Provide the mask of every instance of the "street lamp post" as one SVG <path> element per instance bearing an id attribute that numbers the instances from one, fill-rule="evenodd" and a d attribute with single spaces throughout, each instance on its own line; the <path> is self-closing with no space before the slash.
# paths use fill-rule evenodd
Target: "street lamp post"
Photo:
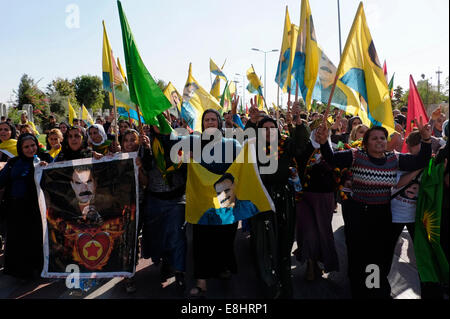
<path id="1" fill-rule="evenodd" d="M 264 51 L 256 48 L 252 48 L 252 50 L 264 53 L 264 98 L 267 99 L 267 93 L 266 88 L 267 90 L 266 83 L 266 57 L 267 53 L 273 52 L 277 52 L 279 51 L 278 49 L 274 49 L 269 51 Z"/>
<path id="2" fill-rule="evenodd" d="M 240 76 L 242 76 L 243 81 L 242 82 L 242 86 L 243 98 L 242 103 L 245 104 L 245 76 L 238 73 L 235 73 L 235 75 Z"/>

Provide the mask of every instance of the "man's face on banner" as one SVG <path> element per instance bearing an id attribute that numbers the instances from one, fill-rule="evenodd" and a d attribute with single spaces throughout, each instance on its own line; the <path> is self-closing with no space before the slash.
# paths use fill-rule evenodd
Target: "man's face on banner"
<path id="1" fill-rule="evenodd" d="M 234 190 L 234 184 L 230 179 L 226 179 L 226 180 L 216 184 L 215 188 L 217 195 L 221 208 L 224 208 L 233 207 L 235 203 L 236 197 Z"/>
<path id="2" fill-rule="evenodd" d="M 173 104 L 174 106 L 178 106 L 180 102 L 179 99 L 179 98 L 176 92 L 175 91 L 171 93 Z"/>
<path id="3" fill-rule="evenodd" d="M 95 195 L 95 181 L 94 181 L 90 170 L 85 170 L 81 171 L 74 171 L 72 177 L 71 186 L 74 191 L 78 201 L 80 204 L 84 204 L 88 203 L 92 201 Z"/>

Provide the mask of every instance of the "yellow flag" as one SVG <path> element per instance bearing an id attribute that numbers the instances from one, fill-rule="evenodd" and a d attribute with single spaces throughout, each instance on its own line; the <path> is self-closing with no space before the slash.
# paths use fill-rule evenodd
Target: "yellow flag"
<path id="1" fill-rule="evenodd" d="M 229 82 L 228 88 L 230 93 L 230 95 L 236 94 L 236 83 L 234 81 L 230 81 L 232 82 Z"/>
<path id="2" fill-rule="evenodd" d="M 81 119 L 85 121 L 88 126 L 89 126 L 95 123 L 94 122 L 91 116 L 88 111 L 84 105 L 82 105 L 82 117 Z"/>
<path id="3" fill-rule="evenodd" d="M 256 163 L 255 138 L 246 142 L 235 160 L 223 175 L 218 175 L 211 172 L 198 163 L 192 163 L 188 165 L 188 176 L 186 188 L 186 221 L 193 224 L 206 224 L 210 225 L 223 224 L 230 224 L 251 217 L 260 212 L 275 210 L 273 203 L 260 179 L 258 168 Z"/>
<path id="4" fill-rule="evenodd" d="M 247 71 L 247 78 L 249 82 L 247 89 L 250 93 L 258 93 L 261 95 L 263 95 L 262 90 L 262 84 L 254 69 L 253 64 Z"/>
<path id="5" fill-rule="evenodd" d="M 68 98 L 68 109 L 69 123 L 72 127 L 73 123 L 73 120 L 78 117 L 77 116 L 76 113 L 69 100 Z"/>
<path id="6" fill-rule="evenodd" d="M 226 81 L 227 81 L 227 79 L 225 75 L 221 69 L 216 65 L 214 61 L 210 58 L 210 72 L 214 74 L 220 78 Z M 225 62 L 224 61 L 224 65 L 222 66 L 222 70 L 225 64 Z"/>
<path id="7" fill-rule="evenodd" d="M 292 23 L 291 28 L 289 33 L 290 37 L 290 52 L 291 52 L 289 61 L 287 77 L 286 85 L 288 93 L 289 92 L 294 93 L 296 88 L 296 84 L 295 80 L 293 81 L 292 73 L 292 69 L 295 56 L 295 52 L 297 41 L 299 31 L 299 27 Z"/>
<path id="8" fill-rule="evenodd" d="M 213 97 L 214 96 L 219 102 L 221 94 L 220 89 L 220 76 L 217 75 L 214 80 L 212 86 L 210 93 Z"/>
<path id="9" fill-rule="evenodd" d="M 296 46 L 297 47 L 296 51 L 301 53 L 305 56 L 304 67 L 303 83 L 299 83 L 299 85 L 304 85 L 307 89 L 305 100 L 305 103 L 308 110 L 311 110 L 311 102 L 313 90 L 316 83 L 319 69 L 319 64 L 321 53 L 321 51 L 317 43 L 315 31 L 313 23 L 311 9 L 308 0 L 302 0 L 301 9 L 301 14 L 299 26 L 299 31 Z"/>
<path id="10" fill-rule="evenodd" d="M 171 82 L 169 82 L 163 92 L 168 99 L 172 104 L 172 106 L 177 108 L 180 113 L 181 111 L 182 96 L 178 93 L 178 92 Z"/>
<path id="11" fill-rule="evenodd" d="M 122 76 L 122 77 L 127 85 L 128 85 L 128 81 L 127 80 L 126 75 L 121 65 L 119 58 L 117 58 L 117 65 L 119 69 Z"/>
<path id="12" fill-rule="evenodd" d="M 338 79 L 357 93 L 364 100 L 367 105 L 367 115 L 373 125 L 382 126 L 386 128 L 391 135 L 395 130 L 389 89 L 385 79 L 384 73 L 377 54 L 367 23 L 362 3 L 361 1 L 345 46 L 337 72 Z"/>
<path id="13" fill-rule="evenodd" d="M 286 85 L 287 87 L 287 82 L 289 65 L 291 57 L 291 29 L 292 25 L 290 19 L 288 10 L 288 6 L 286 6 L 285 20 L 284 25 L 282 42 L 279 59 L 278 66 L 276 74 L 275 82 L 279 84 L 279 87 L 284 91 L 282 92 L 287 92 Z"/>
<path id="14" fill-rule="evenodd" d="M 201 118 L 204 111 L 210 108 L 217 110 L 221 109 L 219 102 L 213 96 L 200 86 L 198 82 L 195 79 L 192 74 L 192 64 L 190 64 L 189 69 L 188 77 L 183 91 L 183 99 L 181 113 L 182 118 L 186 121 L 189 127 L 196 131 L 201 132 Z"/>

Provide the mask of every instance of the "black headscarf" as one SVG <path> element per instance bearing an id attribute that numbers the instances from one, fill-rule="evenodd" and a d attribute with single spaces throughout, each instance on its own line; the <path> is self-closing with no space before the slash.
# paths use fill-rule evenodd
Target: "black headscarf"
<path id="1" fill-rule="evenodd" d="M 39 143 L 37 138 L 32 134 L 28 133 L 23 133 L 25 134 L 21 134 L 18 138 L 17 145 L 17 149 L 18 157 L 19 157 L 24 160 L 31 161 L 34 159 L 32 158 L 26 157 L 23 152 L 22 147 L 25 141 L 29 140 L 33 140 L 36 145 L 37 149 L 37 153 L 36 154 L 42 161 L 51 162 L 51 157 L 46 153 L 41 151 L 39 147 Z"/>
<path id="2" fill-rule="evenodd" d="M 278 131 L 278 126 L 277 121 L 272 118 L 268 116 L 263 117 L 260 121 L 259 120 L 257 127 L 258 129 L 263 128 L 263 125 L 267 122 L 271 122 L 275 125 L 275 129 L 276 127 L 278 132 L 278 136 L 279 140 L 281 138 L 281 134 L 279 130 Z M 256 132 L 257 137 L 258 136 L 258 132 Z"/>
<path id="3" fill-rule="evenodd" d="M 201 120 L 202 121 L 201 123 L 202 133 L 205 130 L 204 125 L 204 117 L 205 117 L 207 113 L 212 113 L 216 114 L 218 122 L 218 129 L 221 130 L 222 130 L 222 122 L 220 114 L 217 110 L 213 109 L 208 109 L 203 112 Z"/>
<path id="4" fill-rule="evenodd" d="M 16 134 L 16 130 L 15 126 L 5 121 L 6 122 L 1 122 L 0 125 L 4 125 L 4 124 L 9 126 L 11 131 L 11 135 L 10 139 L 15 139 L 17 138 Z"/>
<path id="5" fill-rule="evenodd" d="M 84 128 L 77 126 L 73 126 L 68 128 L 68 130 L 64 136 L 64 139 L 62 145 L 62 149 L 60 153 L 57 158 L 58 158 L 58 162 L 61 158 L 61 160 L 71 160 L 83 158 L 90 157 L 91 153 L 89 149 L 87 149 L 87 139 Z M 78 129 L 82 136 L 82 140 L 80 149 L 75 151 L 70 148 L 68 141 L 69 134 L 67 133 L 71 130 Z"/>

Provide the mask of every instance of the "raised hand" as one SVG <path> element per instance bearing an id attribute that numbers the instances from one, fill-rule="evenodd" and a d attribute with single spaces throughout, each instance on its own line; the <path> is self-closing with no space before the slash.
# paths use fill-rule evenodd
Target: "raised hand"
<path id="1" fill-rule="evenodd" d="M 315 141 L 320 144 L 326 144 L 326 143 L 328 139 L 328 135 L 329 131 L 327 127 L 326 123 L 321 123 L 319 127 L 317 129 L 315 133 Z"/>
<path id="2" fill-rule="evenodd" d="M 432 112 L 431 117 L 431 119 L 435 121 L 440 117 L 441 113 L 441 105 L 440 105 Z"/>
<path id="3" fill-rule="evenodd" d="M 422 116 L 420 116 L 419 123 L 415 118 L 414 121 L 415 125 L 417 126 L 422 138 L 422 141 L 426 141 L 424 142 L 430 141 L 432 133 L 432 131 L 431 126 L 427 123 L 425 124 L 424 125 Z"/>
<path id="4" fill-rule="evenodd" d="M 292 112 L 287 112 L 286 115 L 286 124 L 292 124 L 293 118 L 293 117 L 291 113 Z"/>
<path id="5" fill-rule="evenodd" d="M 237 114 L 237 108 L 239 101 L 239 96 L 234 95 L 231 102 L 232 114 Z"/>

